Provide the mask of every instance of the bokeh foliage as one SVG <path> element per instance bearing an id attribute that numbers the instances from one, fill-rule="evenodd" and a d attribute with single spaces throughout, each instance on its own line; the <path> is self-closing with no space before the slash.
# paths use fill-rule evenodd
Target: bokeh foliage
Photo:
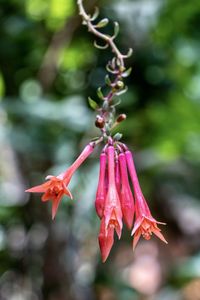
<path id="1" fill-rule="evenodd" d="M 123 97 L 118 111 L 128 114 L 128 118 L 118 129 L 123 133 L 125 142 L 134 150 L 141 184 L 156 217 L 169 225 L 162 229 L 169 242 L 169 246 L 161 245 L 160 241 L 141 242 L 134 255 L 131 250 L 131 238 L 124 228 L 124 239 L 116 244 L 107 263 L 101 264 L 97 241 L 99 223 L 93 205 L 98 172 L 98 151 L 78 171 L 70 186 L 75 198 L 73 202 L 66 198 L 62 203 L 55 222 L 51 222 L 49 204 L 42 204 L 37 196 L 30 196 L 24 193 L 25 188 L 41 182 L 46 174 L 56 174 L 69 166 L 87 141 L 98 133 L 94 126 L 94 114 L 87 104 L 87 96 L 96 97 L 96 90 L 99 85 L 104 85 L 105 65 L 111 54 L 94 48 L 92 44 L 93 37 L 82 27 L 74 0 L 1 0 L 0 11 L 1 28 L 0 63 L 0 203 L 0 299 L 67 300 L 97 299 L 101 300 L 166 299 L 198 300 L 200 287 L 200 204 L 199 173 L 200 159 L 200 1 L 158 0 L 85 1 L 90 10 L 97 3 L 101 9 L 101 16 L 120 21 L 121 29 L 118 42 L 121 49 L 134 48 L 134 54 L 128 63 L 133 69 L 133 74 L 126 80 L 130 90 Z M 113 29 L 111 24 L 108 31 Z"/>

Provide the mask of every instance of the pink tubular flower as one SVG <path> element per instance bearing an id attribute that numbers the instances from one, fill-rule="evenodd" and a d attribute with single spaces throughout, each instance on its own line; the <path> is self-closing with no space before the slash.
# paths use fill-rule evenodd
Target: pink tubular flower
<path id="1" fill-rule="evenodd" d="M 54 219 L 60 202 L 63 195 L 67 195 L 68 196 L 72 199 L 72 195 L 67 187 L 73 175 L 76 170 L 92 152 L 93 152 L 94 148 L 93 144 L 88 144 L 73 164 L 63 173 L 57 176 L 48 175 L 46 178 L 48 181 L 40 185 L 31 188 L 26 190 L 26 192 L 39 193 L 44 193 L 42 197 L 42 201 L 47 201 L 51 200 L 53 202 L 52 209 L 52 219 Z"/>
<path id="2" fill-rule="evenodd" d="M 115 182 L 115 172 L 114 155 L 115 155 L 114 151 L 115 151 L 113 146 L 109 146 L 107 150 L 108 156 L 108 191 L 106 196 L 104 212 L 106 233 L 108 231 L 110 227 L 114 227 L 117 233 L 119 240 L 121 236 L 122 226 L 122 214 L 120 201 Z"/>
<path id="3" fill-rule="evenodd" d="M 117 156 L 115 163 L 115 180 L 118 193 L 119 194 L 120 194 L 121 186 L 121 178 L 120 174 L 119 161 Z"/>
<path id="4" fill-rule="evenodd" d="M 123 216 L 123 217 L 128 228 L 131 229 L 131 228 L 133 224 L 134 213 L 135 211 L 134 205 L 134 201 L 131 189 L 129 183 L 128 175 L 127 173 L 126 158 L 124 153 L 121 153 L 119 156 L 120 169 L 121 173 L 121 184 L 122 182 L 121 189 L 120 198 Z"/>
<path id="5" fill-rule="evenodd" d="M 109 226 L 108 230 L 106 230 L 104 217 L 101 221 L 99 236 L 98 237 L 99 243 L 102 259 L 103 262 L 105 262 L 108 257 L 114 242 L 114 227 Z"/>
<path id="6" fill-rule="evenodd" d="M 162 223 L 155 220 L 152 216 L 148 206 L 144 197 L 141 190 L 136 172 L 132 155 L 130 151 L 126 151 L 126 154 L 125 152 L 129 172 L 130 174 L 133 185 L 135 198 L 135 204 L 136 218 L 133 230 L 132 231 L 132 235 L 134 234 L 133 246 L 133 250 L 135 248 L 138 242 L 141 235 L 148 241 L 151 237 L 152 233 L 153 233 L 164 242 L 167 243 L 167 242 L 163 236 L 160 231 L 162 231 L 158 228 L 157 224 L 161 224 L 165 225 L 165 223 Z"/>
<path id="7" fill-rule="evenodd" d="M 105 202 L 106 190 L 106 172 L 107 156 L 105 153 L 101 153 L 100 158 L 100 165 L 99 178 L 97 190 L 96 195 L 95 206 L 97 214 L 101 220 L 102 216 L 103 217 L 104 206 Z"/>

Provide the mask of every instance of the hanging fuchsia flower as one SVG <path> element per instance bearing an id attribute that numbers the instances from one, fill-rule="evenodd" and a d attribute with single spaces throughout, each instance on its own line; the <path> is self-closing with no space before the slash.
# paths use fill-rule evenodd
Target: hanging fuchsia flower
<path id="1" fill-rule="evenodd" d="M 131 189 L 129 183 L 128 175 L 127 173 L 126 158 L 123 152 L 119 156 L 120 169 L 121 173 L 121 190 L 120 195 L 121 205 L 122 209 L 123 217 L 128 228 L 131 229 L 131 228 L 133 224 L 134 212 L 135 212 L 134 205 L 134 201 Z"/>
<path id="2" fill-rule="evenodd" d="M 141 190 L 136 172 L 132 155 L 130 151 L 126 151 L 125 156 L 126 154 L 127 163 L 129 171 L 133 185 L 134 190 L 135 200 L 136 218 L 133 230 L 132 231 L 132 235 L 134 235 L 133 246 L 134 249 L 138 242 L 141 235 L 147 240 L 151 239 L 152 232 L 164 242 L 167 243 L 167 242 L 163 236 L 160 231 L 162 231 L 158 228 L 157 224 L 161 224 L 165 225 L 165 223 L 162 223 L 155 220 L 152 216 L 150 212 L 149 208 L 143 195 Z"/>
<path id="3" fill-rule="evenodd" d="M 97 95 L 99 99 L 98 105 L 94 99 L 89 98 L 89 103 L 91 107 L 97 111 L 95 126 L 100 130 L 100 134 L 87 145 L 73 164 L 64 172 L 57 176 L 46 176 L 48 181 L 42 184 L 31 188 L 25 191 L 36 193 L 43 193 L 42 201 L 52 201 L 52 218 L 54 219 L 60 202 L 63 196 L 66 195 L 72 198 L 68 186 L 73 175 L 77 169 L 93 151 L 95 146 L 103 142 L 104 146 L 103 150 L 100 156 L 100 165 L 98 185 L 96 194 L 95 205 L 97 214 L 100 219 L 100 229 L 98 237 L 102 260 L 104 263 L 108 257 L 114 242 L 114 232 L 116 231 L 118 238 L 121 238 L 122 229 L 124 221 L 129 229 L 132 229 L 133 241 L 133 249 L 137 244 L 141 235 L 147 240 L 151 239 L 152 232 L 164 242 L 167 243 L 160 230 L 157 224 L 165 224 L 155 220 L 152 216 L 146 201 L 141 190 L 136 172 L 131 152 L 127 150 L 126 145 L 120 142 L 122 135 L 119 133 L 113 133 L 119 123 L 123 122 L 126 118 L 125 114 L 116 115 L 116 107 L 120 102 L 115 99 L 127 90 L 123 79 L 131 74 L 131 68 L 126 68 L 125 61 L 133 52 L 130 48 L 127 54 L 121 53 L 116 44 L 115 39 L 119 31 L 119 26 L 117 22 L 114 23 L 114 34 L 109 36 L 101 31 L 101 28 L 106 26 L 108 22 L 104 22 L 105 20 L 97 20 L 98 14 L 98 10 L 92 15 L 88 15 L 85 10 L 83 4 L 83 0 L 77 0 L 79 12 L 83 19 L 83 24 L 87 26 L 89 31 L 101 39 L 105 44 L 99 46 L 95 41 L 95 47 L 103 49 L 109 47 L 111 48 L 113 56 L 106 66 L 108 73 L 105 78 L 107 88 L 102 90 L 98 88 Z M 129 183 L 129 176 L 133 185 L 133 193 Z"/>
<path id="4" fill-rule="evenodd" d="M 100 158 L 100 163 L 99 180 L 96 195 L 95 205 L 97 214 L 101 220 L 102 216 L 103 218 L 104 204 L 105 206 L 106 188 L 107 183 L 106 172 L 107 156 L 105 153 L 101 153 Z"/>
<path id="5" fill-rule="evenodd" d="M 67 187 L 73 175 L 76 170 L 93 151 L 95 146 L 91 143 L 86 146 L 82 152 L 73 164 L 63 173 L 57 176 L 48 175 L 46 178 L 48 181 L 40 185 L 31 188 L 26 190 L 26 192 L 37 193 L 44 193 L 42 197 L 42 201 L 47 201 L 51 200 L 53 202 L 52 209 L 52 219 L 54 219 L 60 202 L 63 196 L 66 195 L 70 197 L 72 200 L 72 195 Z"/>
<path id="6" fill-rule="evenodd" d="M 50 200 L 52 200 L 52 219 L 54 219 L 60 202 L 62 197 L 65 195 L 69 196 L 72 200 L 72 195 L 67 187 L 63 178 L 63 174 L 61 174 L 57 176 L 50 176 L 52 175 L 47 176 L 48 181 L 40 185 L 31 188 L 26 190 L 26 192 L 37 193 L 44 193 L 41 199 L 44 202 Z"/>
<path id="7" fill-rule="evenodd" d="M 107 150 L 108 158 L 108 191 L 106 197 L 105 204 L 104 213 L 106 232 L 110 227 L 114 227 L 117 233 L 119 240 L 120 238 L 123 225 L 122 224 L 122 214 L 120 201 L 115 182 L 115 151 L 113 146 L 109 146 Z"/>

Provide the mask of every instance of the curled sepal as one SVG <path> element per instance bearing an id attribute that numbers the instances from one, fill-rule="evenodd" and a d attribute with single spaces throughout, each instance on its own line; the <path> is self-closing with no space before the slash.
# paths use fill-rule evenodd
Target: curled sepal
<path id="1" fill-rule="evenodd" d="M 124 71 L 124 72 L 120 75 L 124 78 L 128 77 L 131 73 L 132 72 L 132 68 L 130 66 L 130 68 Z"/>
<path id="2" fill-rule="evenodd" d="M 101 100 L 105 100 L 105 98 L 101 90 L 101 88 L 100 86 L 97 90 L 97 94 L 98 96 Z"/>
<path id="3" fill-rule="evenodd" d="M 113 34 L 112 39 L 114 39 L 118 36 L 119 32 L 119 23 L 118 22 L 114 22 L 114 36 Z"/>
<path id="4" fill-rule="evenodd" d="M 100 107 L 98 105 L 94 100 L 89 97 L 88 96 L 88 100 L 89 106 L 94 110 L 96 110 Z"/>
<path id="5" fill-rule="evenodd" d="M 114 70 L 109 62 L 106 66 L 106 69 L 109 73 L 116 74 L 118 73 L 118 70 Z"/>
<path id="6" fill-rule="evenodd" d="M 93 15 L 92 16 L 90 20 L 92 21 L 96 20 L 96 19 L 99 15 L 99 8 L 97 7 L 95 7 L 95 10 Z"/>
<path id="7" fill-rule="evenodd" d="M 94 42 L 94 46 L 99 49 L 102 50 L 106 49 L 106 47 L 107 49 L 109 45 L 106 43 L 105 45 L 101 45 L 97 44 L 96 39 Z"/>
<path id="8" fill-rule="evenodd" d="M 102 28 L 106 26 L 109 22 L 108 18 L 105 18 L 103 19 L 93 27 L 97 28 Z"/>
<path id="9" fill-rule="evenodd" d="M 133 52 L 133 49 L 131 48 L 127 51 L 129 52 L 125 55 L 123 55 L 124 58 L 128 58 L 132 56 Z"/>
<path id="10" fill-rule="evenodd" d="M 126 85 L 124 89 L 117 92 L 114 94 L 118 96 L 123 94 L 127 92 L 128 88 Z"/>

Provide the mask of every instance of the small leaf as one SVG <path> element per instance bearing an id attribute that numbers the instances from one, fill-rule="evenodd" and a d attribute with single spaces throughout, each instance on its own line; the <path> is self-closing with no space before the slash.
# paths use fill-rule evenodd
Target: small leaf
<path id="1" fill-rule="evenodd" d="M 119 141 L 122 137 L 123 135 L 120 133 L 116 133 L 113 138 L 114 140 Z"/>
<path id="2" fill-rule="evenodd" d="M 97 103 L 92 99 L 89 97 L 88 96 L 88 101 L 90 106 L 92 109 L 97 110 L 99 107 Z"/>
<path id="3" fill-rule="evenodd" d="M 121 76 L 125 78 L 129 76 L 131 74 L 132 70 L 131 66 L 130 68 L 124 71 L 121 75 Z"/>
<path id="4" fill-rule="evenodd" d="M 106 74 L 105 79 L 105 83 L 109 86 L 111 86 L 112 83 L 108 74 L 107 76 Z"/>
<path id="5" fill-rule="evenodd" d="M 94 41 L 94 46 L 99 49 L 103 50 L 107 48 L 108 48 L 108 44 L 102 45 L 98 45 L 96 41 Z"/>
<path id="6" fill-rule="evenodd" d="M 99 13 L 99 8 L 97 7 L 95 7 L 95 9 L 94 13 L 91 18 L 90 20 L 93 21 L 98 17 Z"/>
<path id="7" fill-rule="evenodd" d="M 102 28 L 106 26 L 109 22 L 110 21 L 106 18 L 103 19 L 98 23 L 94 26 L 97 28 Z"/>
<path id="8" fill-rule="evenodd" d="M 119 33 L 119 23 L 118 22 L 114 22 L 114 34 L 113 38 L 116 38 Z"/>
<path id="9" fill-rule="evenodd" d="M 100 86 L 97 90 L 97 94 L 100 99 L 103 100 L 104 100 L 104 96 L 102 92 Z"/>

